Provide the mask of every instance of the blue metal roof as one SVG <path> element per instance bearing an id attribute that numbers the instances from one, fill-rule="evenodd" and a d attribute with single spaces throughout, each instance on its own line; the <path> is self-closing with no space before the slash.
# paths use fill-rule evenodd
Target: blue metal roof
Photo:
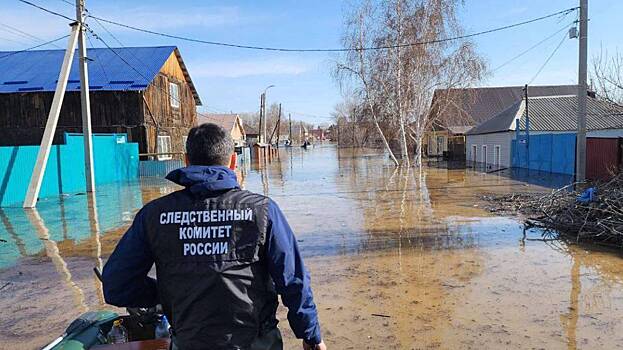
<path id="1" fill-rule="evenodd" d="M 134 47 L 114 48 L 114 52 L 107 48 L 97 48 L 87 49 L 87 57 L 92 60 L 88 63 L 89 71 L 89 86 L 94 91 L 111 91 L 144 90 L 156 76 L 165 62 L 176 49 L 173 45 L 161 47 Z M 8 93 L 38 91 L 54 91 L 61 67 L 65 50 L 35 50 L 20 52 L 0 52 L 0 93 Z M 67 87 L 67 91 L 80 90 L 80 80 L 78 62 L 78 52 L 74 57 Z"/>

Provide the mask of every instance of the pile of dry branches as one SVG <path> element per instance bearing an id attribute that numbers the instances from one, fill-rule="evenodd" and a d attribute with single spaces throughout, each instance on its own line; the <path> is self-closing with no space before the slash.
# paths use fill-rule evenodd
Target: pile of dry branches
<path id="1" fill-rule="evenodd" d="M 577 199 L 584 190 L 576 191 L 572 190 L 577 184 L 572 184 L 553 191 L 549 194 L 538 196 L 531 194 L 519 194 L 507 195 L 495 198 L 498 208 L 513 210 L 527 215 L 526 225 L 545 229 L 547 233 L 555 232 L 565 238 L 580 241 L 619 246 L 623 246 L 623 174 L 619 174 L 607 182 L 599 183 L 592 185 L 596 190 L 595 195 L 592 201 L 583 203 Z"/>

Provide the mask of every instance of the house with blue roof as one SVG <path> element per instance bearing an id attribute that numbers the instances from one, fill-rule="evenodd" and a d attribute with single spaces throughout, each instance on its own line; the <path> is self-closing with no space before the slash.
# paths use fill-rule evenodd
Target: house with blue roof
<path id="1" fill-rule="evenodd" d="M 126 133 L 130 142 L 138 143 L 140 154 L 152 154 L 160 160 L 180 157 L 184 151 L 186 134 L 196 124 L 196 106 L 201 105 L 201 101 L 185 64 L 178 49 L 173 46 L 156 47 L 91 48 L 87 50 L 92 123 L 93 133 Z M 29 51 L 0 52 L 0 146 L 36 145 L 40 144 L 55 90 L 65 51 L 61 50 L 37 50 Z M 78 53 L 73 62 L 53 144 L 64 144 L 65 133 L 82 133 Z"/>

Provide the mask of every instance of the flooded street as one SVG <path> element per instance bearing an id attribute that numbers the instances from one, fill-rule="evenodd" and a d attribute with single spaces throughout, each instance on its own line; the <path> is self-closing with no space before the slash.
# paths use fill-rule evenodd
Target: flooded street
<path id="1" fill-rule="evenodd" d="M 281 151 L 280 160 L 260 167 L 254 164 L 242 169 L 244 188 L 271 196 L 281 206 L 296 234 L 311 275 L 325 341 L 330 349 L 623 349 L 623 255 L 586 249 L 558 242 L 522 241 L 523 226 L 519 217 L 497 217 L 485 210 L 481 195 L 519 191 L 548 191 L 533 177 L 530 185 L 501 174 L 485 174 L 470 170 L 427 167 L 419 171 L 396 169 L 374 150 L 339 149 L 328 145 L 306 150 Z M 75 195 L 40 202 L 37 212 L 8 207 L 0 210 L 0 349 L 36 349 L 60 334 L 72 319 L 87 310 L 111 308 L 103 303 L 100 286 L 91 269 L 101 267 L 137 211 L 145 203 L 178 188 L 164 180 L 146 178 L 140 183 L 98 188 L 97 196 Z M 287 349 L 301 348 L 289 329 L 283 308 L 279 313 Z M 528 237 L 540 238 L 539 231 L 530 231 Z"/>

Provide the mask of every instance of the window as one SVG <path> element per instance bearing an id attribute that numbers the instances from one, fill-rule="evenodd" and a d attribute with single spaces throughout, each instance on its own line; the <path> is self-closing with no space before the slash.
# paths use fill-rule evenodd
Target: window
<path id="1" fill-rule="evenodd" d="M 494 151 L 494 163 L 497 169 L 498 168 L 500 167 L 501 159 L 501 147 L 500 145 L 496 145 Z"/>
<path id="2" fill-rule="evenodd" d="M 169 83 L 169 93 L 171 107 L 178 108 L 180 107 L 179 88 L 178 84 L 174 83 L 170 82 L 172 83 Z"/>
<path id="3" fill-rule="evenodd" d="M 472 145 L 472 155 L 471 153 L 472 165 L 474 165 L 474 167 L 477 162 L 477 145 Z"/>
<path id="4" fill-rule="evenodd" d="M 171 148 L 171 137 L 167 135 L 159 135 L 158 138 L 158 142 L 157 149 L 158 157 L 157 155 L 158 160 L 167 160 L 172 159 Z"/>
<path id="5" fill-rule="evenodd" d="M 444 150 L 444 137 L 442 136 L 438 136 L 437 139 L 437 153 L 438 155 L 442 155 Z"/>
<path id="6" fill-rule="evenodd" d="M 482 163 L 484 163 L 486 168 L 487 160 L 487 145 L 483 145 L 482 148 Z"/>
<path id="7" fill-rule="evenodd" d="M 183 136 L 183 149 L 184 153 L 187 153 L 186 145 L 187 145 L 188 136 Z"/>

